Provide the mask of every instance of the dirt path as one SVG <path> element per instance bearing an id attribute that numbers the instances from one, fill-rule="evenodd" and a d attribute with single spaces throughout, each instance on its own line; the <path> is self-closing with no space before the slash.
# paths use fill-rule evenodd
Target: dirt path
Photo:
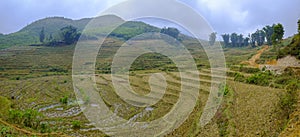
<path id="1" fill-rule="evenodd" d="M 71 137 L 62 133 L 36 133 L 23 129 L 9 123 L 8 123 L 0 118 L 0 123 L 4 124 L 4 125 L 14 129 L 15 130 L 22 133 L 33 136 L 47 136 L 51 135 L 49 136 L 65 137 Z"/>
<path id="2" fill-rule="evenodd" d="M 242 62 L 242 64 L 247 64 L 251 66 L 259 68 L 259 64 L 256 63 L 257 60 L 260 59 L 261 56 L 263 52 L 267 50 L 268 48 L 269 50 L 269 46 L 265 45 L 267 46 L 265 46 L 261 49 L 258 51 L 256 52 L 258 53 L 253 56 L 247 61 Z"/>

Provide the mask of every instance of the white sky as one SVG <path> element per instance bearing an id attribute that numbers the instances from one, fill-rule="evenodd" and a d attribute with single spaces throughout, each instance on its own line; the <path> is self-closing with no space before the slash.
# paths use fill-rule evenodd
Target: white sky
<path id="1" fill-rule="evenodd" d="M 286 29 L 285 37 L 290 36 L 297 33 L 297 20 L 300 19 L 300 9 L 299 11 L 300 0 L 178 0 L 188 5 L 201 14 L 211 25 L 218 34 L 237 32 L 238 33 L 248 34 L 266 25 L 271 25 L 274 23 L 282 23 Z M 35 21 L 46 17 L 61 16 L 74 19 L 77 19 L 97 16 L 98 13 L 108 8 L 125 0 L 0 0 L 0 18 L 2 19 L 0 22 L 0 33 L 8 34 L 19 30 L 29 24 Z M 143 8 L 142 6 L 138 6 L 135 8 Z"/>

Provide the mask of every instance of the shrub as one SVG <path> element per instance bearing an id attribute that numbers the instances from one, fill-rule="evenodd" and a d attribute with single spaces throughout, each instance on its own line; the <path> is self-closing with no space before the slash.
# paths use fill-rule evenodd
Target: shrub
<path id="1" fill-rule="evenodd" d="M 10 110 L 9 113 L 9 118 L 8 120 L 16 124 L 21 124 L 27 127 L 33 128 L 36 129 L 40 126 L 40 123 L 43 116 L 42 114 L 35 110 L 29 109 L 28 109 L 24 111 L 20 110 Z"/>
<path id="2" fill-rule="evenodd" d="M 219 88 L 219 92 L 218 96 L 221 96 L 222 93 L 225 97 L 226 96 L 230 93 L 230 89 L 228 85 L 225 84 L 221 84 Z"/>
<path id="3" fill-rule="evenodd" d="M 240 72 L 251 73 L 255 73 L 260 72 L 260 69 L 259 68 L 245 67 L 240 67 Z"/>
<path id="4" fill-rule="evenodd" d="M 0 125 L 0 136 L 3 137 L 1 136 L 6 137 L 11 137 L 12 136 L 11 133 L 11 129 L 9 127 Z"/>
<path id="5" fill-rule="evenodd" d="M 76 120 L 77 121 L 73 121 L 72 124 L 73 129 L 80 129 L 81 125 L 81 122 Z"/>
<path id="6" fill-rule="evenodd" d="M 267 72 L 261 72 L 253 75 L 248 78 L 247 78 L 246 82 L 250 84 L 253 84 L 263 86 L 268 86 L 270 83 L 271 78 L 272 80 L 272 75 L 269 71 Z"/>
<path id="7" fill-rule="evenodd" d="M 245 76 L 239 73 L 235 73 L 234 76 L 234 81 L 243 82 L 245 82 Z"/>
<path id="8" fill-rule="evenodd" d="M 69 71 L 65 69 L 60 67 L 54 66 L 48 69 L 50 70 L 48 71 L 53 72 L 59 72 L 66 73 Z"/>
<path id="9" fill-rule="evenodd" d="M 67 104 L 68 102 L 68 96 L 64 96 L 66 97 L 61 98 L 60 101 L 62 104 Z"/>

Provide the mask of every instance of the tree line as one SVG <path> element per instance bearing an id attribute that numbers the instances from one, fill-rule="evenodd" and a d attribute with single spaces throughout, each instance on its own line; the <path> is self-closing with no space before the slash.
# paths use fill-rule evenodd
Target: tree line
<path id="1" fill-rule="evenodd" d="M 243 34 L 231 33 L 233 34 L 223 34 L 221 35 L 224 43 L 223 45 L 226 47 L 243 47 L 251 45 L 252 47 L 261 46 L 264 44 L 266 44 L 270 45 L 275 44 L 281 40 L 283 39 L 284 32 L 284 28 L 282 24 L 278 23 L 279 24 L 273 24 L 272 26 L 268 25 L 266 26 L 261 29 L 257 29 L 257 31 L 245 37 L 244 36 Z M 216 32 L 214 32 L 209 35 L 209 43 L 210 45 L 214 45 L 216 38 Z"/>

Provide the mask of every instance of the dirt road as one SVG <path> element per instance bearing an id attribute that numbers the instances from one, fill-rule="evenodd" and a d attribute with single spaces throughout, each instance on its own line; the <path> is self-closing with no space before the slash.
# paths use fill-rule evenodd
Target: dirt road
<path id="1" fill-rule="evenodd" d="M 256 63 L 257 60 L 260 59 L 261 56 L 263 52 L 267 50 L 268 48 L 269 50 L 269 46 L 265 45 L 267 46 L 265 46 L 261 49 L 258 51 L 256 52 L 258 53 L 253 56 L 247 61 L 242 62 L 242 64 L 247 64 L 251 66 L 259 68 L 259 64 Z"/>

